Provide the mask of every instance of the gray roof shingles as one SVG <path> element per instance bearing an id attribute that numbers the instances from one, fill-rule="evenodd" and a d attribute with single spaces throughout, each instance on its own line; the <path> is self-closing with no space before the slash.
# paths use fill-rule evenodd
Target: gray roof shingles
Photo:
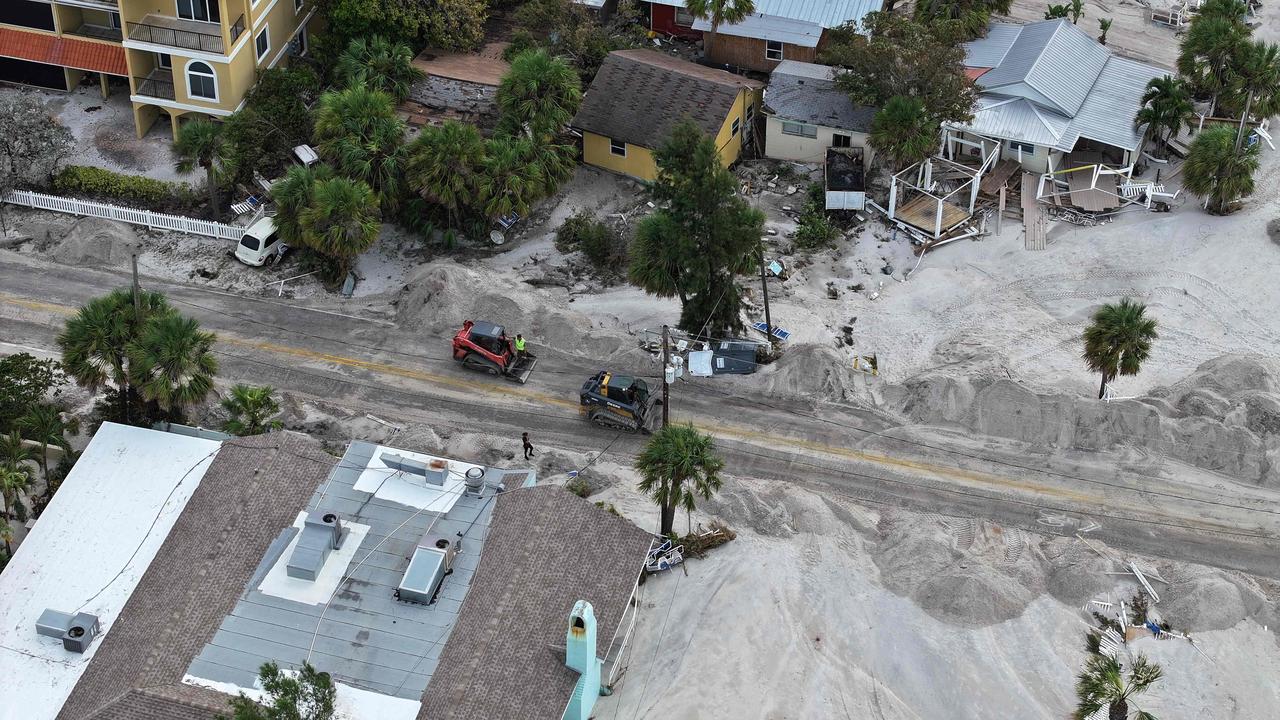
<path id="1" fill-rule="evenodd" d="M 59 713 L 57 720 L 209 720 L 228 711 L 227 695 L 180 683 L 191 658 L 207 643 L 242 591 L 266 549 L 282 527 L 290 524 L 337 461 L 322 451 L 319 443 L 299 434 L 285 432 L 225 441 L 157 554 Z"/>
<path id="2" fill-rule="evenodd" d="M 857 132 L 869 132 L 876 108 L 854 105 L 848 94 L 838 88 L 834 79 L 834 69 L 826 66 L 784 60 L 771 74 L 769 86 L 765 92 L 765 110 L 783 119 Z"/>
<path id="3" fill-rule="evenodd" d="M 561 717 L 579 676 L 564 665 L 564 645 L 569 613 L 579 598 L 592 602 L 598 626 L 598 654 L 604 655 L 623 616 L 652 537 L 629 522 L 601 509 L 558 486 L 539 486 L 508 491 L 497 498 L 486 546 L 459 617 L 424 697 L 418 720 L 554 720 Z"/>
<path id="4" fill-rule="evenodd" d="M 606 58 L 586 94 L 572 126 L 579 129 L 650 149 L 658 147 L 680 121 L 689 117 L 705 132 L 714 137 L 722 127 L 742 87 L 757 89 L 764 86 L 760 82 L 719 70 L 698 65 L 661 52 L 640 49 L 611 52 Z"/>

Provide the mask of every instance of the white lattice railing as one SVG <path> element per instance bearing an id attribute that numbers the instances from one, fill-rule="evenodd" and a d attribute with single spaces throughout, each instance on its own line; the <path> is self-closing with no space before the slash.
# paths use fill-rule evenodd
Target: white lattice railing
<path id="1" fill-rule="evenodd" d="M 216 222 L 165 214 L 71 198 L 49 195 L 16 189 L 4 196 L 3 201 L 11 204 L 81 216 L 90 216 L 120 221 L 155 229 L 169 230 L 237 241 L 244 235 L 245 228 Z"/>

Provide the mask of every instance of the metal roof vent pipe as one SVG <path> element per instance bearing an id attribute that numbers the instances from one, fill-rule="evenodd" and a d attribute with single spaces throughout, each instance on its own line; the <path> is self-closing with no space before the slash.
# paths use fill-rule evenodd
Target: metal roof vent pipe
<path id="1" fill-rule="evenodd" d="M 465 489 L 464 494 L 478 497 L 483 495 L 486 486 L 485 477 L 486 472 L 484 468 L 478 467 L 472 467 L 467 469 L 464 477 Z"/>

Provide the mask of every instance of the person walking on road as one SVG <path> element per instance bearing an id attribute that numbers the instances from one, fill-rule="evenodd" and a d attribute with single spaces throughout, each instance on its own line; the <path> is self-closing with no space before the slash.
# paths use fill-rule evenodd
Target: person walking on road
<path id="1" fill-rule="evenodd" d="M 534 448 L 529 438 L 529 434 L 525 431 L 522 435 L 522 439 L 524 455 L 524 460 L 529 460 L 534 453 Z"/>

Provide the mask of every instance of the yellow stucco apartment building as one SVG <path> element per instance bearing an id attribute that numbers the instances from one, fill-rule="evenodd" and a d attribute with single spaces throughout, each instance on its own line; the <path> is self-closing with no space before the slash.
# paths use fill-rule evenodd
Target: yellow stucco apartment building
<path id="1" fill-rule="evenodd" d="M 689 62 L 665 53 L 643 49 L 610 52 L 593 81 L 572 124 L 583 136 L 583 162 L 650 182 L 658 175 L 652 152 L 666 140 L 674 126 L 688 117 L 706 133 L 714 138 L 723 164 L 727 167 L 738 159 L 744 146 L 751 141 L 756 117 L 760 110 L 763 83 L 734 74 Z"/>
<path id="2" fill-rule="evenodd" d="M 100 83 L 104 95 L 114 86 L 122 92 L 127 81 L 137 135 L 143 136 L 159 118 L 167 118 L 172 132 L 184 116 L 226 117 L 239 108 L 261 70 L 275 66 L 307 51 L 307 24 L 311 20 L 315 0 L 0 0 L 0 80 L 62 90 L 73 89 L 87 77 Z"/>

